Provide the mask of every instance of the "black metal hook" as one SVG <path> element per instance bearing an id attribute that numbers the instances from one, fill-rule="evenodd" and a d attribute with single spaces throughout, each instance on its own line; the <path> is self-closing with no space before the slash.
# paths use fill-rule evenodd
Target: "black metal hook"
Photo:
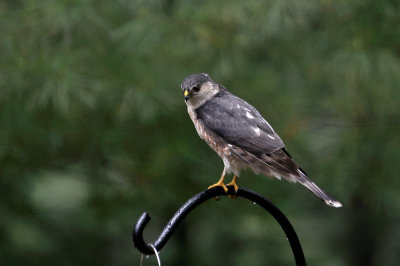
<path id="1" fill-rule="evenodd" d="M 260 195 L 250 190 L 243 188 L 239 188 L 236 194 L 232 186 L 228 186 L 228 190 L 227 194 L 221 187 L 215 187 L 201 192 L 190 199 L 177 211 L 164 228 L 162 232 L 153 245 L 157 251 L 160 251 L 169 239 L 174 231 L 181 222 L 192 210 L 205 201 L 209 199 L 224 195 L 231 195 L 239 197 L 243 197 L 257 204 L 262 207 L 271 214 L 280 225 L 288 238 L 297 265 L 301 266 L 306 265 L 305 259 L 301 245 L 294 229 L 284 214 L 275 206 L 269 201 Z M 154 254 L 154 250 L 143 240 L 143 230 L 151 218 L 145 211 L 140 217 L 134 227 L 132 235 L 134 245 L 141 253 L 149 255 Z"/>

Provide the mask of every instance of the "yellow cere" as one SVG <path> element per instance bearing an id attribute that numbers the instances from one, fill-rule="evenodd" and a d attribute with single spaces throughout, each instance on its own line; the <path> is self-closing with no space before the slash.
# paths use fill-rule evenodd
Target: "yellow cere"
<path id="1" fill-rule="evenodd" d="M 189 93 L 187 89 L 186 91 L 185 89 L 184 94 L 185 97 L 188 96 Z"/>

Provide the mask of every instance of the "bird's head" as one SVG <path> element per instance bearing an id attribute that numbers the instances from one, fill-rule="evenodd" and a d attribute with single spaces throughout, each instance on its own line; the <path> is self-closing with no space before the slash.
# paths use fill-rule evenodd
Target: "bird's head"
<path id="1" fill-rule="evenodd" d="M 183 80 L 181 87 L 184 97 L 186 104 L 190 105 L 194 108 L 200 106 L 217 94 L 219 90 L 218 84 L 213 81 L 208 74 L 204 73 L 194 74 L 190 75 Z"/>

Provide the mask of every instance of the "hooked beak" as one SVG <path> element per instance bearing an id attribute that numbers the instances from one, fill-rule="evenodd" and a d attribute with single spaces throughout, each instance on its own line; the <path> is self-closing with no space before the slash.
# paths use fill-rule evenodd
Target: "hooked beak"
<path id="1" fill-rule="evenodd" d="M 186 102 L 189 98 L 189 92 L 186 88 L 184 91 L 184 98 Z"/>

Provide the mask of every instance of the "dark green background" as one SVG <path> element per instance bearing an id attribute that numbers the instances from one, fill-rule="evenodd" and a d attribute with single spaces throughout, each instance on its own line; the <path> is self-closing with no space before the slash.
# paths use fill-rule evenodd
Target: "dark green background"
<path id="1" fill-rule="evenodd" d="M 141 213 L 147 210 L 153 218 L 145 232 L 146 240 L 153 241 L 178 207 L 188 199 L 217 180 L 223 168 L 222 161 L 197 135 L 187 113 L 180 88 L 182 79 L 191 73 L 206 72 L 232 92 L 253 104 L 269 121 L 285 142 L 288 150 L 314 181 L 342 202 L 345 207 L 338 209 L 327 207 L 300 185 L 243 172 L 239 184 L 256 191 L 273 201 L 288 217 L 297 231 L 309 265 L 400 265 L 400 199 L 399 195 L 400 147 L 400 2 L 388 0 L 319 1 L 309 0 L 242 1 L 114 0 L 50 0 L 32 1 L 1 0 L 0 8 L 0 265 L 138 265 L 141 257 L 131 242 L 131 228 Z M 161 252 L 162 265 L 294 265 L 289 245 L 281 229 L 269 215 L 246 200 L 223 198 L 220 202 L 209 201 L 191 213 Z M 144 265 L 157 265 L 153 256 L 144 260 Z"/>

